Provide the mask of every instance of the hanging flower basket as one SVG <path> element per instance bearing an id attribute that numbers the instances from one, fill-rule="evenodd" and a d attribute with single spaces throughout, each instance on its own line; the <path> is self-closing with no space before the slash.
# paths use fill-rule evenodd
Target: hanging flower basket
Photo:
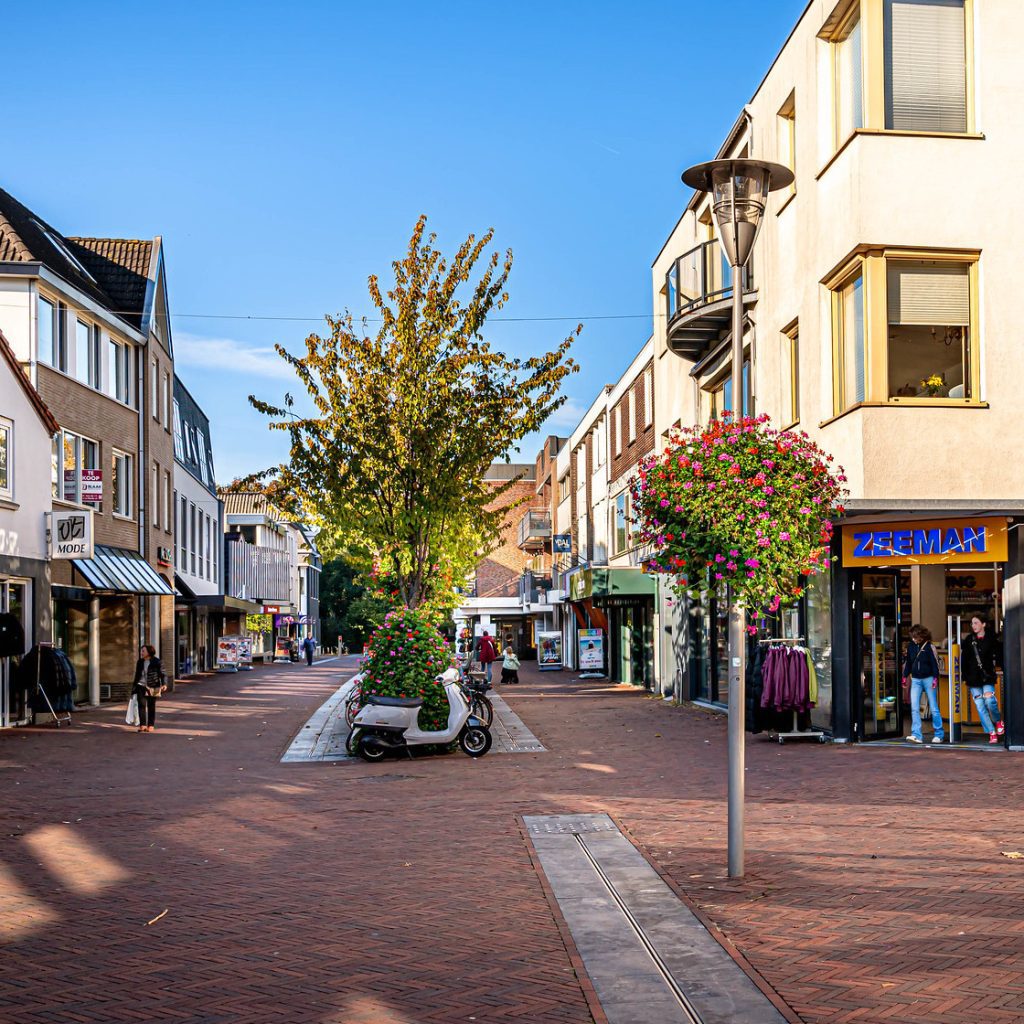
<path id="1" fill-rule="evenodd" d="M 842 513 L 846 478 L 842 469 L 805 434 L 772 429 L 767 416 L 718 420 L 707 426 L 674 431 L 663 452 L 644 461 L 631 483 L 632 509 L 644 542 L 652 546 L 649 568 L 675 577 L 677 591 L 710 592 L 723 596 L 728 586 L 735 600 L 748 609 L 774 610 L 801 597 L 803 579 L 828 569 L 834 518 Z"/>

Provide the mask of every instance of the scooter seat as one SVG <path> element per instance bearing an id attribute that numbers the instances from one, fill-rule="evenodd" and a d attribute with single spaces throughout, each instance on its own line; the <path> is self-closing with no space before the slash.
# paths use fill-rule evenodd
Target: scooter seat
<path id="1" fill-rule="evenodd" d="M 374 695 L 369 695 L 368 703 L 372 705 L 391 707 L 404 707 L 408 708 L 419 707 L 423 704 L 422 698 L 405 698 Z"/>

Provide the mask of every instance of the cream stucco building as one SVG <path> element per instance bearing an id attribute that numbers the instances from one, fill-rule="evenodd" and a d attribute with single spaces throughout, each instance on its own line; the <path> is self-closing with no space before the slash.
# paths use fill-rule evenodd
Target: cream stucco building
<path id="1" fill-rule="evenodd" d="M 1022 597 L 1024 558 L 1015 528 L 1024 509 L 1024 463 L 1015 456 L 1024 353 L 1016 338 L 1017 267 L 1024 209 L 1010 198 L 1006 173 L 1021 157 L 1019 55 L 1024 37 L 1019 4 L 1004 0 L 812 0 L 719 148 L 709 139 L 707 156 L 746 156 L 783 163 L 795 171 L 794 187 L 771 194 L 744 286 L 748 380 L 743 408 L 811 435 L 847 469 L 851 499 L 831 580 L 819 580 L 799 610 L 772 628 L 807 637 L 824 687 L 813 722 L 845 740 L 901 735 L 909 727 L 900 692 L 901 656 L 911 622 L 925 622 L 943 649 L 959 640 L 975 610 L 995 622 L 1003 640 L 1000 704 L 1013 745 L 1024 744 Z M 732 282 L 719 254 L 708 197 L 695 194 L 652 265 L 657 434 L 679 423 L 703 422 L 733 405 L 727 378 Z M 721 611 L 712 605 L 696 610 L 661 608 L 687 638 L 675 663 L 682 693 L 717 704 L 726 702 Z M 955 530 L 984 526 L 990 542 L 982 552 L 940 539 L 937 551 L 929 529 Z M 966 736 L 979 718 L 969 695 L 942 678 L 943 715 L 959 703 Z M 854 555 L 853 533 L 868 535 Z"/>

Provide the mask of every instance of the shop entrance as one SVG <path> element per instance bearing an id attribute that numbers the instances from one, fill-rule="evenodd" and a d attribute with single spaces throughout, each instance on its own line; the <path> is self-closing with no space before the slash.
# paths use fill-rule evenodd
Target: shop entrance
<path id="1" fill-rule="evenodd" d="M 15 688 L 13 678 L 20 660 L 20 656 L 0 657 L 0 729 L 28 720 L 28 713 L 23 692 Z M 0 612 L 14 616 L 21 625 L 27 642 L 31 644 L 31 635 L 29 597 L 29 581 L 0 580 Z"/>
<path id="2" fill-rule="evenodd" d="M 854 671 L 859 674 L 859 733 L 865 740 L 898 737 L 902 734 L 903 711 L 901 689 L 901 612 L 907 603 L 901 591 L 901 573 L 878 570 L 860 573 L 854 578 L 851 630 L 854 645 L 853 660 Z"/>

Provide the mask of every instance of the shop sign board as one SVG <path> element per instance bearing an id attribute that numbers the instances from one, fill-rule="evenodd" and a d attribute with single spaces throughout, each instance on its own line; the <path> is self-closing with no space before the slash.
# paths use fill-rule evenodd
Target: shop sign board
<path id="1" fill-rule="evenodd" d="M 571 554 L 572 548 L 572 541 L 571 534 L 561 534 L 552 536 L 552 553 L 557 554 L 562 553 Z"/>
<path id="2" fill-rule="evenodd" d="M 241 637 L 238 642 L 239 646 L 238 652 L 239 656 L 239 664 L 242 666 L 251 666 L 253 662 L 252 651 L 252 637 Z"/>
<path id="3" fill-rule="evenodd" d="M 562 645 L 562 637 L 560 632 L 548 631 L 538 631 L 536 638 L 538 653 L 538 666 L 541 671 L 550 670 L 557 670 L 563 668 Z"/>
<path id="4" fill-rule="evenodd" d="M 239 648 L 240 644 L 238 638 L 223 636 L 218 639 L 217 646 L 217 664 L 218 668 L 235 668 L 239 665 L 240 657 Z"/>
<path id="5" fill-rule="evenodd" d="M 604 641 L 602 629 L 579 629 L 578 634 L 579 660 L 579 670 L 585 671 L 603 670 L 604 661 L 603 645 Z"/>
<path id="6" fill-rule="evenodd" d="M 49 533 L 51 557 L 55 559 L 88 559 L 94 557 L 94 512 L 90 510 L 58 511 L 47 514 L 49 518 Z"/>
<path id="7" fill-rule="evenodd" d="M 573 574 L 570 578 L 570 601 L 582 601 L 592 596 L 593 588 L 593 573 L 591 569 L 585 569 Z"/>
<path id="8" fill-rule="evenodd" d="M 842 530 L 842 563 L 844 567 L 892 566 L 922 564 L 959 564 L 1005 562 L 1008 557 L 1008 520 L 1002 516 L 954 519 L 843 525 Z"/>

